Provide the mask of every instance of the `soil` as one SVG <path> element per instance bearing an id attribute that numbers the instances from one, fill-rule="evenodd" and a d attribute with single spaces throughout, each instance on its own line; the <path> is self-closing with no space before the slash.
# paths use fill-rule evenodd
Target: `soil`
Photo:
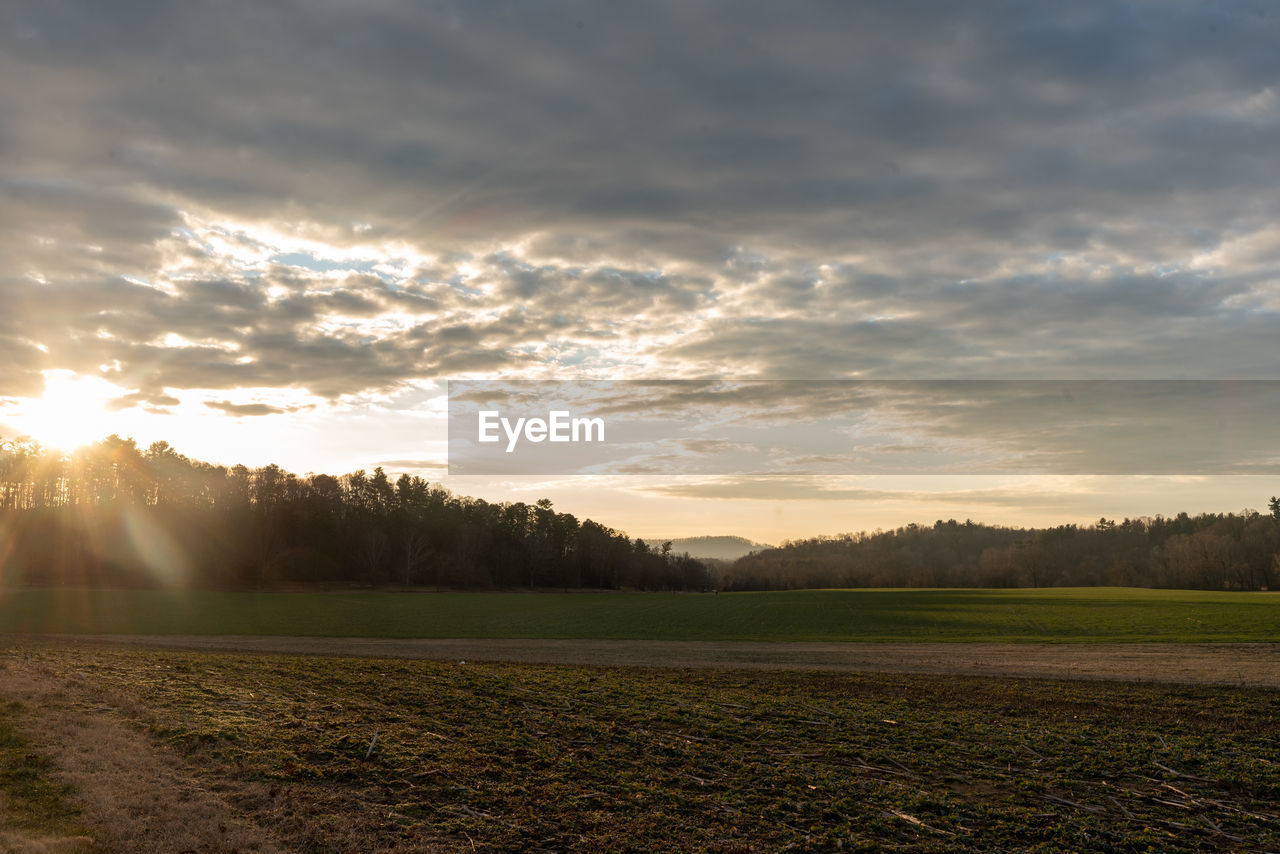
<path id="1" fill-rule="evenodd" d="M 272 829 L 237 807 L 228 793 L 205 781 L 174 749 L 145 730 L 145 713 L 131 697 L 91 684 L 74 671 L 57 672 L 21 652 L 22 647 L 134 648 L 224 652 L 671 668 L 730 668 L 889 672 L 979 676 L 1109 680 L 1280 687 L 1280 644 L 1136 644 L 786 643 L 490 639 L 380 639 L 247 636 L 148 636 L 2 635 L 0 648 L 10 648 L 12 658 L 0 672 L 0 693 L 33 711 L 22 728 L 61 770 L 60 777 L 77 788 L 84 819 L 96 837 L 35 838 L 0 831 L 0 851 L 69 853 L 102 850 L 270 854 L 285 849 Z"/>
<path id="2" fill-rule="evenodd" d="M 756 669 L 886 672 L 1007 677 L 1104 680 L 1267 687 L 1280 687 L 1280 644 L 1010 644 L 988 643 L 796 643 L 522 639 L 386 639 L 250 636 L 7 635 L 6 644 L 80 645 L 202 651 L 253 652 L 280 654 L 516 662 L 548 664 L 681 668 Z"/>

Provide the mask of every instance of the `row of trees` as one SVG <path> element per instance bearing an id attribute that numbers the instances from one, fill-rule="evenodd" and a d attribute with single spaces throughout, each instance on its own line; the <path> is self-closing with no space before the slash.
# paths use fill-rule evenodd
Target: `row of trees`
<path id="1" fill-rule="evenodd" d="M 1252 512 L 1130 519 L 1034 530 L 955 522 L 797 541 L 714 567 L 596 523 L 554 510 L 551 501 L 496 503 L 456 495 L 419 477 L 402 475 L 393 481 L 381 468 L 336 477 L 324 474 L 301 477 L 273 465 L 224 467 L 189 459 L 162 441 L 142 450 L 131 440 L 113 436 L 72 456 L 50 453 L 30 441 L 0 441 L 0 584 L 68 585 L 173 584 L 222 587 L 259 587 L 293 583 L 473 587 L 530 587 L 748 590 L 829 587 L 1029 587 L 1113 585 L 1215 589 L 1272 589 L 1280 579 L 1280 499 L 1272 497 L 1268 515 Z"/>
<path id="2" fill-rule="evenodd" d="M 187 458 L 163 441 L 141 451 L 133 441 L 114 436 L 70 456 L 48 452 L 30 441 L 0 442 L 0 582 L 45 585 L 177 584 L 220 587 L 257 587 L 293 583 L 476 587 L 574 587 L 702 590 L 711 583 L 706 565 L 685 555 L 671 555 L 669 545 L 655 547 L 591 520 L 556 511 L 550 501 L 498 503 L 458 496 L 417 476 L 402 475 L 393 482 L 381 468 L 336 477 L 324 474 L 301 477 L 273 465 L 256 468 L 217 466 Z"/>
<path id="3" fill-rule="evenodd" d="M 1271 498 L 1268 515 L 1249 510 L 1236 513 L 1112 520 L 1103 518 L 1089 526 L 1066 525 L 1036 530 L 988 526 L 972 522 L 938 521 L 931 527 L 912 524 L 895 530 L 801 540 L 741 558 L 725 572 L 720 584 L 728 589 L 785 589 L 835 587 L 992 587 L 1121 586 L 1250 590 L 1273 589 L 1280 578 L 1280 498 Z"/>

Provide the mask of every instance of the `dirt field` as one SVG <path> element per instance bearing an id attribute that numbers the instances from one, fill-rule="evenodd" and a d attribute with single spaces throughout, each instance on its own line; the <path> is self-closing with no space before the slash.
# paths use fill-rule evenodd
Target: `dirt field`
<path id="1" fill-rule="evenodd" d="M 89 837 L 9 834 L 0 815 L 0 852 L 191 852 L 521 850 L 599 847 L 599 839 L 646 840 L 683 815 L 679 833 L 710 832 L 722 851 L 778 850 L 785 842 L 832 848 L 812 833 L 867 834 L 903 850 L 936 850 L 942 835 L 959 850 L 1018 850 L 1047 833 L 1067 850 L 1121 850 L 1148 838 L 1190 845 L 1155 850 L 1268 850 L 1266 793 L 1274 791 L 1274 749 L 1254 735 L 1273 712 L 1255 702 L 1280 684 L 1275 645 L 790 644 L 533 640 L 397 640 L 261 637 L 3 636 L 0 696 L 21 703 L 19 724 L 31 743 L 59 769 L 57 781 L 73 784 Z M 1067 678 L 1076 684 L 850 676 L 833 689 L 821 671 Z M 682 678 L 651 669 L 576 671 L 572 668 L 472 668 L 459 661 L 686 668 Z M 125 647 L 215 653 L 192 659 L 115 655 Z M 783 822 L 737 826 L 760 811 L 794 810 Z M 342 661 L 339 657 L 438 659 L 432 664 Z M 217 652 L 335 657 L 267 660 Z M 704 672 L 732 667 L 763 671 L 749 676 Z M 1251 686 L 1239 692 L 1167 684 Z M 774 833 L 773 846 L 746 844 L 759 833 Z M 549 818 L 542 802 L 573 804 Z M 1166 684 L 1107 685 L 1097 679 Z"/>
<path id="2" fill-rule="evenodd" d="M 1280 644 L 1154 644 L 794 643 L 496 639 L 365 639 L 256 636 L 129 636 L 5 635 L 5 642 L 16 646 L 36 644 L 114 646 L 178 650 L 254 652 L 314 655 L 514 662 L 579 665 L 855 671 L 1131 681 L 1261 687 L 1280 687 Z"/>

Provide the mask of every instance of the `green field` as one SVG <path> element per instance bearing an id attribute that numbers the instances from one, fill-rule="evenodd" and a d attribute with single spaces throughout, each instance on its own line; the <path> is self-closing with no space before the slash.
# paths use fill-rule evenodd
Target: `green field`
<path id="1" fill-rule="evenodd" d="M 279 835 L 288 851 L 700 851 L 742 854 L 765 851 L 1034 852 L 1136 852 L 1275 851 L 1280 844 L 1280 744 L 1273 735 L 1280 695 L 1268 690 L 854 674 L 696 672 L 574 667 L 41 649 L 5 657 L 12 667 L 54 679 L 65 702 L 128 727 L 143 727 L 208 790 L 220 792 L 238 814 Z"/>
<path id="2" fill-rule="evenodd" d="M 615 593 L 397 593 L 393 592 L 297 593 L 41 590 L 0 592 L 0 632 L 149 634 L 260 635 L 413 638 L 575 638 L 655 640 L 1069 642 L 1280 642 L 1280 594 L 1101 588 L 1015 590 L 833 590 L 729 594 Z"/>

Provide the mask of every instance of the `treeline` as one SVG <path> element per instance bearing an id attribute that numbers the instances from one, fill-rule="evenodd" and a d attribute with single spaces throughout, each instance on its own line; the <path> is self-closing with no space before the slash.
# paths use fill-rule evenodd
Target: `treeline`
<path id="1" fill-rule="evenodd" d="M 1237 513 L 1113 520 L 1102 519 L 1089 526 L 1064 525 L 1046 529 L 1024 529 L 989 526 L 972 522 L 938 521 L 931 527 L 912 524 L 895 530 L 792 541 L 777 548 L 742 557 L 724 571 L 720 584 L 724 589 L 755 590 L 844 587 L 1011 587 L 1110 586 L 1250 590 L 1273 589 L 1280 578 L 1280 499 L 1271 498 L 1269 515 L 1247 510 Z"/>
<path id="2" fill-rule="evenodd" d="M 1242 590 L 1274 589 L 1280 581 L 1280 499 L 1271 498 L 1270 511 L 1129 519 L 1040 529 L 1007 528 L 952 520 L 882 531 L 794 541 L 726 563 L 706 563 L 554 509 L 550 501 L 494 503 L 458 495 L 418 477 L 402 475 L 393 481 L 384 471 L 299 476 L 276 467 L 226 467 L 189 459 L 161 441 L 141 451 L 132 440 L 113 436 L 73 455 L 53 454 L 26 440 L 0 441 L 0 585 L 171 586 L 258 588 L 294 584 L 476 588 L 503 587 L 674 590 L 757 590 L 835 587 L 1034 587 L 1103 585 Z"/>
<path id="3" fill-rule="evenodd" d="M 218 466 L 185 457 L 163 441 L 142 450 L 131 440 L 114 436 L 70 456 L 50 452 L 27 440 L 0 441 L 0 585 L 154 586 L 165 585 L 222 588 L 257 588 L 293 584 L 402 586 L 617 588 L 703 590 L 711 583 L 704 563 L 645 543 L 591 520 L 555 511 L 550 501 L 495 503 L 456 495 L 421 478 L 402 475 L 393 482 L 381 468 L 337 477 L 323 474 L 301 477 L 273 465 L 256 468 Z"/>

